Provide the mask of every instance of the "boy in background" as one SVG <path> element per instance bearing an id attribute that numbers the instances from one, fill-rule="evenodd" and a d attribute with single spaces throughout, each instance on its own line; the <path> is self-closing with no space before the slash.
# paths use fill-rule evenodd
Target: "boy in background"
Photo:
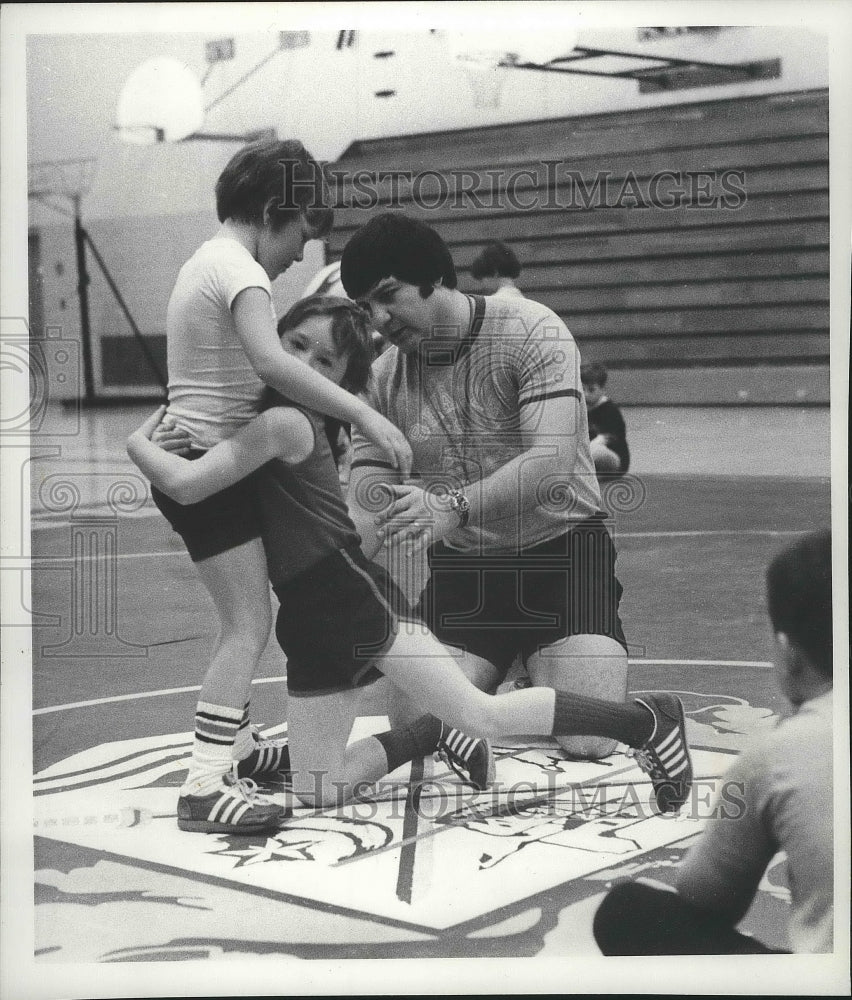
<path id="1" fill-rule="evenodd" d="M 768 608 L 775 639 L 776 680 L 795 712 L 741 755 L 723 779 L 744 802 L 738 815 L 715 813 L 679 871 L 675 891 L 641 882 L 625 882 L 612 889 L 601 905 L 594 920 L 595 939 L 605 955 L 696 954 L 757 954 L 775 950 L 735 930 L 751 905 L 767 867 L 779 850 L 786 853 L 792 906 L 788 930 L 791 951 L 798 953 L 828 953 L 833 946 L 833 746 L 832 735 L 833 677 L 831 559 L 830 531 L 814 531 L 780 553 L 770 564 L 767 575 Z"/>
<path id="2" fill-rule="evenodd" d="M 470 274 L 480 285 L 484 294 L 497 296 L 522 298 L 523 294 L 514 283 L 521 273 L 521 266 L 515 254 L 505 243 L 495 241 L 486 245 L 471 265 Z"/>
<path id="3" fill-rule="evenodd" d="M 591 451 L 597 474 L 622 475 L 628 471 L 630 458 L 626 437 L 626 425 L 619 407 L 603 393 L 609 372 L 601 363 L 581 364 L 581 381 L 587 408 Z"/>

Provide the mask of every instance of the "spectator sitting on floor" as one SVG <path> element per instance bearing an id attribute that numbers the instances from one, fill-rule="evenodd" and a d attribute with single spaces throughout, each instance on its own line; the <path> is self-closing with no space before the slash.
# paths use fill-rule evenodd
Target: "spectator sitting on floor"
<path id="1" fill-rule="evenodd" d="M 521 271 L 521 266 L 514 252 L 504 243 L 496 241 L 486 245 L 471 265 L 470 274 L 479 284 L 484 294 L 489 295 L 523 297 L 522 293 L 515 283 Z"/>
<path id="2" fill-rule="evenodd" d="M 639 881 L 623 883 L 612 889 L 597 911 L 593 929 L 599 946 L 605 955 L 680 954 L 753 954 L 774 951 L 735 929 L 751 905 L 768 865 L 779 851 L 785 852 L 792 906 L 788 929 L 790 946 L 795 953 L 826 953 L 832 951 L 833 929 L 832 713 L 833 695 L 831 537 L 828 529 L 807 535 L 773 559 L 767 574 L 769 612 L 776 643 L 774 656 L 778 685 L 794 707 L 794 714 L 743 753 L 725 775 L 726 788 L 735 790 L 741 809 L 716 812 L 679 870 L 675 892 Z"/>
<path id="3" fill-rule="evenodd" d="M 619 407 L 604 394 L 608 373 L 606 367 L 601 363 L 581 364 L 581 381 L 587 408 L 591 451 L 597 474 L 622 475 L 628 471 L 630 458 L 626 437 L 626 425 Z"/>

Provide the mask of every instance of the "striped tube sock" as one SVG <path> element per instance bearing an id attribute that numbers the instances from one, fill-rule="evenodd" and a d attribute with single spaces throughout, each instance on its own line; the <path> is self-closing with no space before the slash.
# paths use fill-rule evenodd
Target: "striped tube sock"
<path id="1" fill-rule="evenodd" d="M 249 715 L 250 702 L 248 700 L 244 706 L 242 718 L 235 737 L 233 753 L 234 760 L 243 760 L 253 752 L 255 748 L 255 741 L 250 724 Z"/>
<path id="2" fill-rule="evenodd" d="M 234 741 L 245 709 L 198 702 L 195 719 L 195 729 L 192 758 L 187 778 L 183 788 L 183 794 L 205 795 L 217 790 L 222 786 L 222 777 L 232 770 Z"/>
<path id="3" fill-rule="evenodd" d="M 563 691 L 555 690 L 554 718 L 552 731 L 553 735 L 588 735 L 608 737 L 632 747 L 640 747 L 651 736 L 654 726 L 654 717 L 647 709 L 636 703 L 611 702 Z"/>
<path id="4" fill-rule="evenodd" d="M 434 752 L 441 737 L 442 723 L 435 716 L 423 715 L 408 726 L 381 733 L 374 737 L 382 744 L 387 760 L 388 774 L 403 764 L 418 758 L 428 756 Z"/>

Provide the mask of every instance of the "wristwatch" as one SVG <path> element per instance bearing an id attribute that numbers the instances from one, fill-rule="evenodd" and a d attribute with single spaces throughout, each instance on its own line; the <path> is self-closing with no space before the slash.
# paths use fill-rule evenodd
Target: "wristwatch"
<path id="1" fill-rule="evenodd" d="M 457 489 L 450 489 L 448 493 L 450 505 L 453 510 L 459 517 L 459 527 L 466 527 L 469 521 L 470 507 L 470 502 L 463 492 Z"/>

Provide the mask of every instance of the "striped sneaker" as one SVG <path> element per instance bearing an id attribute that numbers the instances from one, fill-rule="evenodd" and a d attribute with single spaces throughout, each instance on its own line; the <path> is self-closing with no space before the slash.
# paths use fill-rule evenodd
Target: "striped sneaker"
<path id="1" fill-rule="evenodd" d="M 291 770 L 289 746 L 287 738 L 271 739 L 264 738 L 253 725 L 252 732 L 255 747 L 248 756 L 236 763 L 236 773 L 239 778 L 256 777 L 264 777 L 283 782 L 290 778 Z"/>
<path id="2" fill-rule="evenodd" d="M 222 780 L 226 787 L 204 796 L 186 795 L 179 797 L 177 806 L 178 826 L 181 831 L 211 833 L 250 834 L 271 828 L 277 828 L 287 816 L 287 810 L 258 795 L 256 784 L 249 779 L 241 779 L 225 773 Z"/>
<path id="3" fill-rule="evenodd" d="M 652 734 L 642 747 L 629 751 L 639 765 L 651 778 L 657 805 L 661 812 L 675 812 L 686 802 L 692 784 L 693 770 L 686 738 L 684 712 L 681 700 L 672 694 L 659 694 L 634 699 L 637 703 L 649 710 L 654 718 L 654 728 Z"/>
<path id="4" fill-rule="evenodd" d="M 436 757 L 442 760 L 464 781 L 480 791 L 485 790 L 495 781 L 495 766 L 491 746 L 487 740 L 469 737 L 457 729 L 448 729 L 442 733 L 436 751 Z"/>

